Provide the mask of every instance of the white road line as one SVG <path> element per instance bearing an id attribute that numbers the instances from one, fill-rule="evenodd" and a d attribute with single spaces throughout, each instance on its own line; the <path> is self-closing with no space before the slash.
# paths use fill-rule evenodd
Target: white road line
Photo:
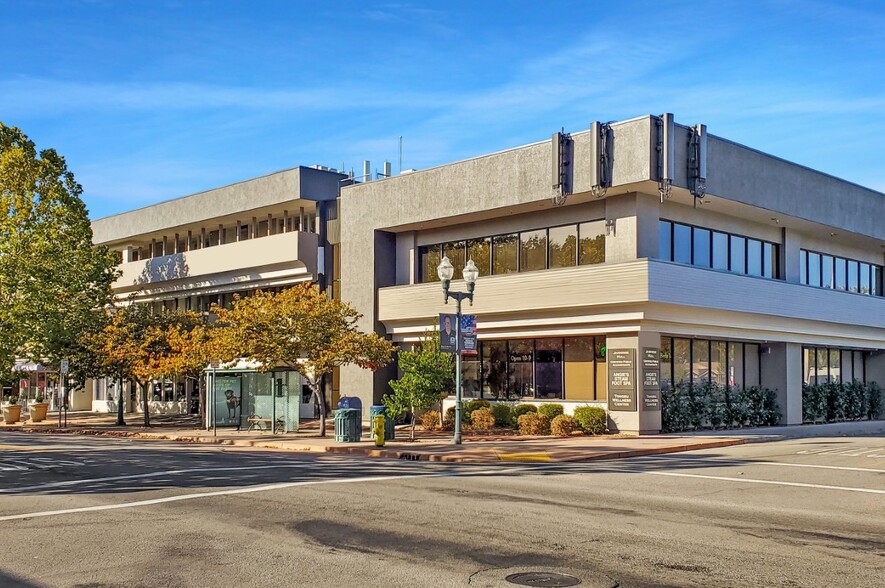
<path id="1" fill-rule="evenodd" d="M 885 470 L 873 468 L 822 465 L 818 464 L 802 464 L 762 461 L 753 461 L 749 460 L 737 462 L 720 461 L 703 459 L 693 459 L 692 463 L 708 463 L 712 467 L 748 467 L 756 465 L 779 466 L 801 468 L 838 470 L 877 473 L 885 473 Z M 651 456 L 643 460 L 650 461 L 684 461 L 685 457 L 669 456 Z"/>
<path id="2" fill-rule="evenodd" d="M 335 484 L 384 481 L 408 479 L 488 475 L 496 475 L 504 473 L 511 473 L 521 468 L 510 468 L 504 469 L 494 468 L 494 469 L 475 471 L 455 471 L 426 474 L 417 474 L 378 476 L 355 478 L 288 482 L 208 492 L 179 495 L 133 502 L 37 512 L 0 516 L 0 522 L 90 512 L 132 508 L 194 499 L 268 491 L 304 486 L 327 484 Z"/>
<path id="3" fill-rule="evenodd" d="M 774 485 L 809 488 L 848 491 L 866 493 L 881 494 L 885 495 L 885 489 L 877 489 L 837 486 L 817 484 L 757 479 L 738 477 L 717 476 L 671 472 L 623 470 L 626 471 L 634 471 L 634 473 L 642 473 L 653 475 L 718 480 L 723 481 Z"/>

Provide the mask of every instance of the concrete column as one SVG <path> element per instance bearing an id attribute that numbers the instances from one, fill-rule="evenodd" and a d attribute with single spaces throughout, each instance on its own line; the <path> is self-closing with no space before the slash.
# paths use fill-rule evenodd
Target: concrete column
<path id="1" fill-rule="evenodd" d="M 660 350 L 661 333 L 654 331 L 641 331 L 635 334 L 630 334 L 606 337 L 607 359 L 611 358 L 612 350 L 630 349 L 634 352 L 634 368 L 633 381 L 635 388 L 635 410 L 631 411 L 612 410 L 611 395 L 611 390 L 607 390 L 607 396 L 609 404 L 609 429 L 624 433 L 647 434 L 658 434 L 661 430 L 661 421 L 660 378 L 658 378 L 657 397 L 657 408 L 647 407 L 644 401 L 643 378 L 643 365 L 642 358 L 644 349 L 653 349 Z M 610 374 L 611 365 L 606 366 Z"/>
<path id="2" fill-rule="evenodd" d="M 191 249 L 192 237 L 192 231 L 188 229 L 187 236 L 187 240 L 185 244 L 185 251 L 190 251 Z"/>
<path id="3" fill-rule="evenodd" d="M 647 194 L 630 193 L 605 199 L 606 238 L 605 243 L 607 263 L 630 261 L 640 258 L 658 257 L 658 222 L 660 215 L 660 203 L 658 198 Z"/>
<path id="4" fill-rule="evenodd" d="M 132 253 L 131 249 L 127 247 L 121 251 L 121 257 L 122 263 L 127 263 L 131 261 L 132 261 Z"/>
<path id="5" fill-rule="evenodd" d="M 413 284 L 415 275 L 414 259 L 414 255 L 416 247 L 416 234 L 413 230 L 408 232 L 400 233 L 396 234 L 396 285 L 402 285 Z"/>
<path id="6" fill-rule="evenodd" d="M 206 247 L 206 230 L 205 228 L 201 228 L 200 233 L 200 244 L 199 249 L 202 249 Z"/>
<path id="7" fill-rule="evenodd" d="M 254 238 L 253 239 L 257 237 L 258 229 L 258 222 L 256 217 L 252 217 L 250 233 L 250 238 Z"/>
<path id="8" fill-rule="evenodd" d="M 151 241 L 149 258 L 154 258 L 155 256 L 155 251 L 156 239 L 152 238 Z"/>
<path id="9" fill-rule="evenodd" d="M 289 217 L 288 210 L 284 210 L 283 213 L 283 231 L 284 233 L 288 233 L 290 228 L 289 225 L 290 220 Z"/>
<path id="10" fill-rule="evenodd" d="M 885 387 L 885 350 L 879 350 L 865 354 L 865 377 L 867 382 L 877 382 L 880 386 Z"/>
<path id="11" fill-rule="evenodd" d="M 174 253 L 177 254 L 181 252 L 180 249 L 180 244 L 179 242 L 180 238 L 178 233 L 175 233 L 174 237 L 175 241 L 174 246 Z"/>
<path id="12" fill-rule="evenodd" d="M 764 345 L 770 349 L 771 353 L 764 353 L 760 356 L 761 386 L 777 391 L 777 401 L 781 413 L 780 424 L 792 425 L 802 423 L 802 345 L 795 343 L 774 343 Z"/>
<path id="13" fill-rule="evenodd" d="M 219 245 L 221 245 L 225 244 L 225 235 L 224 226 L 221 224 L 218 225 L 219 237 Z"/>
<path id="14" fill-rule="evenodd" d="M 269 236 L 273 234 L 273 215 L 268 213 L 267 218 L 267 232 L 266 236 Z"/>

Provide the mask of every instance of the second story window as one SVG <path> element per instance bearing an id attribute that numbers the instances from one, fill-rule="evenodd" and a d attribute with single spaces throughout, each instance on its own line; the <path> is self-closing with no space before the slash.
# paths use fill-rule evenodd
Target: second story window
<path id="1" fill-rule="evenodd" d="M 659 258 L 668 261 L 748 275 L 774 279 L 781 278 L 778 262 L 779 244 L 753 238 L 665 220 L 660 220 L 659 225 Z"/>
<path id="2" fill-rule="evenodd" d="M 875 296 L 883 296 L 883 267 L 878 265 L 802 249 L 800 253 L 800 283 L 813 286 L 834 289 Z"/>

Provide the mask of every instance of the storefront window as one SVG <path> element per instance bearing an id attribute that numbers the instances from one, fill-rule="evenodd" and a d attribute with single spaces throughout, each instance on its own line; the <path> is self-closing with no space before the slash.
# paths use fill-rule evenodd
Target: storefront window
<path id="1" fill-rule="evenodd" d="M 594 337 L 575 337 L 564 339 L 564 362 L 565 398 L 571 400 L 595 400 L 594 361 Z"/>
<path id="2" fill-rule="evenodd" d="M 510 340 L 508 347 L 508 387 L 511 394 L 517 397 L 534 396 L 534 392 L 532 368 L 534 356 L 534 340 Z"/>
<path id="3" fill-rule="evenodd" d="M 595 337 L 595 349 L 596 389 L 596 400 L 607 400 L 607 364 L 606 360 L 607 352 L 607 341 L 605 337 Z"/>
<path id="4" fill-rule="evenodd" d="M 421 273 L 421 280 L 426 283 L 439 281 L 437 269 L 441 261 L 441 249 L 439 245 L 433 245 L 429 246 L 424 246 L 419 248 L 420 265 Z"/>
<path id="5" fill-rule="evenodd" d="M 728 342 L 728 385 L 737 388 L 743 388 L 744 384 L 744 347 L 742 343 Z"/>
<path id="6" fill-rule="evenodd" d="M 661 388 L 663 392 L 671 389 L 673 380 L 672 371 L 672 351 L 671 338 L 667 337 L 661 337 L 661 344 L 660 360 L 661 372 Z"/>
<path id="7" fill-rule="evenodd" d="M 691 341 L 687 339 L 677 339 L 674 340 L 673 349 L 673 380 L 675 384 L 690 381 L 691 375 L 690 364 L 691 366 Z"/>
<path id="8" fill-rule="evenodd" d="M 483 387 L 483 398 L 502 400 L 508 399 L 507 378 L 507 341 L 485 341 L 481 343 L 482 359 Z"/>
<path id="9" fill-rule="evenodd" d="M 692 381 L 696 383 L 706 381 L 710 381 L 710 346 L 708 340 L 693 340 L 692 345 Z"/>
<path id="10" fill-rule="evenodd" d="M 478 398 L 480 395 L 480 362 L 478 356 L 462 356 L 462 395 L 466 398 Z"/>
<path id="11" fill-rule="evenodd" d="M 550 399 L 554 398 L 563 399 L 563 343 L 561 339 L 554 339 L 538 339 L 535 344 L 535 389 L 537 397 Z"/>
<path id="12" fill-rule="evenodd" d="M 712 341 L 710 349 L 710 380 L 714 383 L 724 386 L 727 385 L 728 381 L 726 369 L 727 365 L 727 344 L 723 341 Z"/>

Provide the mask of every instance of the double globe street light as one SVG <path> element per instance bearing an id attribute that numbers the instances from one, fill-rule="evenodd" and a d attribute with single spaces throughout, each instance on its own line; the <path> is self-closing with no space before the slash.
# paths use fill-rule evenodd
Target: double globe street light
<path id="1" fill-rule="evenodd" d="M 446 255 L 444 256 L 437 269 L 438 276 L 442 283 L 445 305 L 451 297 L 457 301 L 456 324 L 456 393 L 455 416 L 453 444 L 461 444 L 462 440 L 461 422 L 462 408 L 461 333 L 461 302 L 465 299 L 469 300 L 472 307 L 475 283 L 479 276 L 479 270 L 473 260 L 469 260 L 463 270 L 462 274 L 467 287 L 467 292 L 450 291 L 450 284 L 454 274 L 454 267 Z"/>

